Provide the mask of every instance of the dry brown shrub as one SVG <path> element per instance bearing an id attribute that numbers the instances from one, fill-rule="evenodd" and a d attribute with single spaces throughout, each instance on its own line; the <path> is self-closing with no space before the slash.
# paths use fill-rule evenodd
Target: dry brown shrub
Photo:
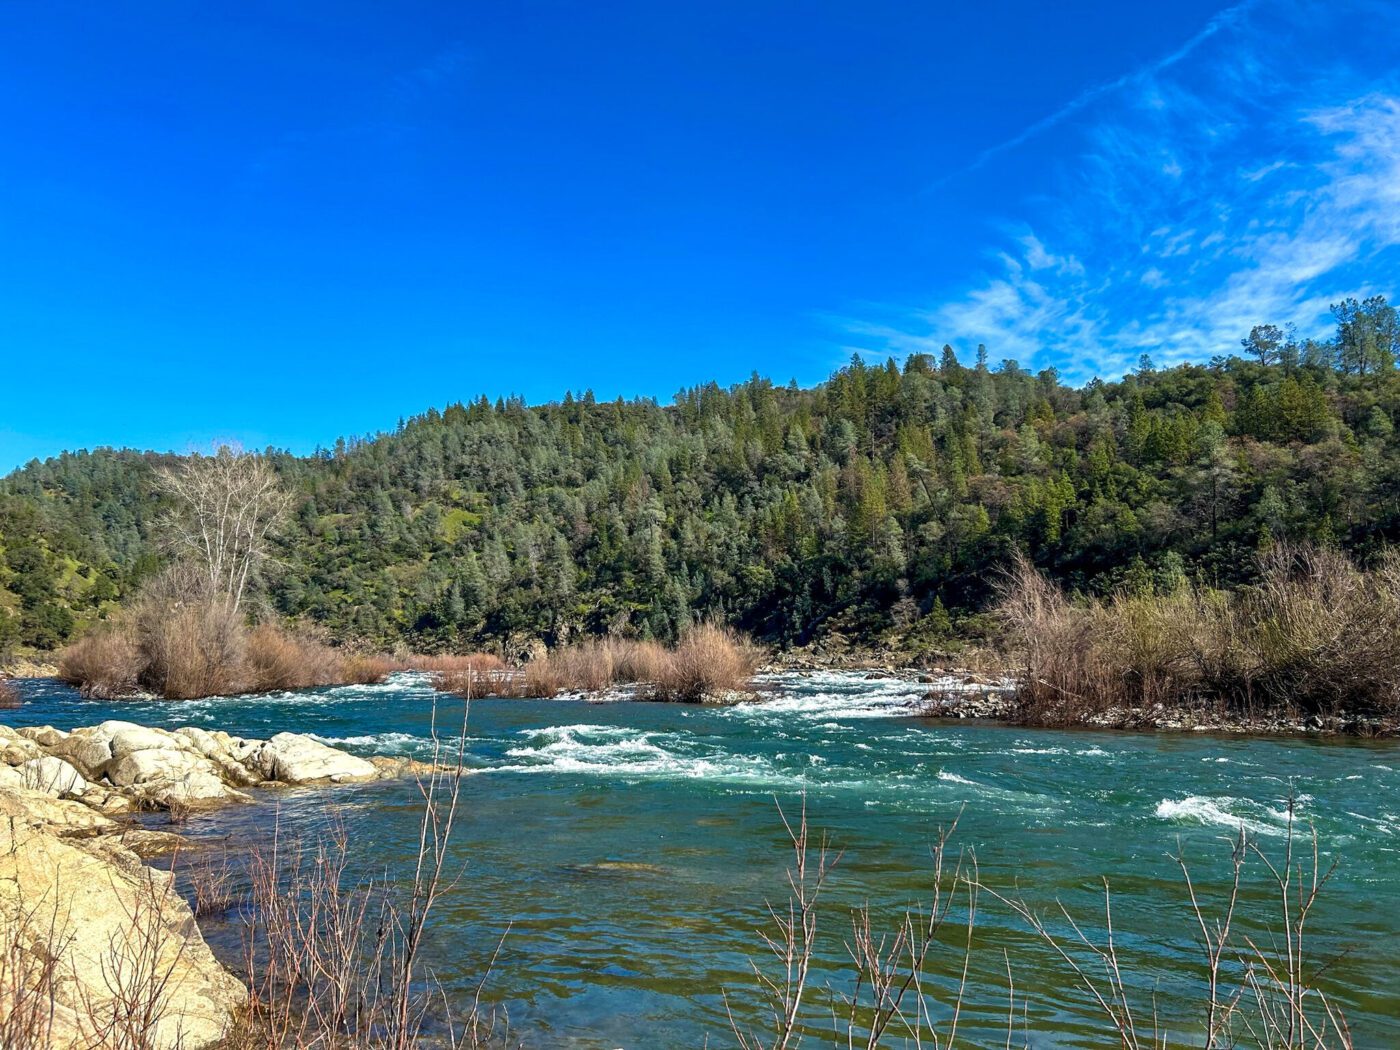
<path id="1" fill-rule="evenodd" d="M 240 896 L 237 886 L 237 871 L 230 861 L 228 851 L 224 850 L 216 856 L 201 857 L 188 867 L 182 868 L 177 863 L 171 867 L 186 889 L 186 896 L 190 901 L 192 910 L 197 919 L 228 913 L 240 904 Z"/>
<path id="2" fill-rule="evenodd" d="M 343 654 L 317 641 L 292 635 L 272 624 L 260 624 L 248 634 L 245 649 L 244 666 L 248 691 L 259 692 L 300 689 L 345 683 L 348 660 Z"/>
<path id="3" fill-rule="evenodd" d="M 555 696 L 569 687 L 556 660 L 551 655 L 538 658 L 529 662 L 524 668 L 518 692 L 518 696 L 536 698 L 547 698 Z"/>
<path id="4" fill-rule="evenodd" d="M 75 937 L 69 917 L 56 895 L 37 895 L 27 892 L 24 880 L 6 879 L 8 892 L 0 896 L 0 993 L 0 1045 L 9 1050 L 44 1050 L 54 1045 L 56 1016 L 65 986 L 71 986 L 71 958 Z"/>
<path id="5" fill-rule="evenodd" d="M 363 685 L 382 683 L 391 673 L 405 669 L 396 661 L 383 655 L 361 654 L 351 654 L 344 659 L 341 676 L 342 684 Z"/>
<path id="6" fill-rule="evenodd" d="M 499 656 L 489 653 L 474 652 L 463 654 L 416 654 L 403 660 L 404 668 L 438 674 L 447 674 L 471 670 L 494 670 L 504 668 L 504 663 Z"/>
<path id="7" fill-rule="evenodd" d="M 1106 600 L 1074 602 L 1022 557 L 1014 562 L 1001 582 L 998 609 L 1025 660 L 1018 692 L 1026 719 L 1043 724 L 1073 724 L 1106 713 L 1154 708 L 1225 709 L 1253 716 L 1268 714 L 1343 714 L 1389 718 L 1400 716 L 1400 559 L 1389 553 L 1367 572 L 1336 551 L 1280 546 L 1261 555 L 1258 584 L 1231 592 L 1188 585 L 1171 594 L 1118 594 Z"/>
<path id="8" fill-rule="evenodd" d="M 504 1017 L 482 1007 L 481 992 L 495 962 L 495 954 L 481 973 L 476 993 L 462 1006 L 451 1002 L 420 955 L 442 895 L 459 889 L 461 876 L 449 863 L 464 771 L 465 724 L 456 742 L 439 742 L 428 772 L 417 783 L 423 799 L 416 862 L 407 881 L 374 875 L 343 826 L 335 823 L 320 841 L 303 843 L 285 837 L 277 825 L 270 846 L 246 859 L 249 884 L 243 967 L 251 986 L 247 1047 L 393 1048 L 448 1046 L 462 1050 L 512 1045 Z M 452 1034 L 445 1038 L 431 1029 L 436 1023 Z"/>
<path id="9" fill-rule="evenodd" d="M 696 700 L 743 688 L 763 659 L 762 651 L 733 630 L 712 624 L 689 629 L 672 651 L 655 642 L 614 638 L 590 639 L 563 647 L 531 661 L 518 673 L 501 668 L 488 673 L 438 672 L 439 688 L 461 695 L 548 698 L 564 692 L 603 692 L 622 683 L 636 683 L 642 696 L 660 700 Z"/>
<path id="10" fill-rule="evenodd" d="M 126 628 L 132 631 L 142 662 L 140 686 L 170 699 L 187 699 L 239 692 L 243 685 L 243 654 L 246 632 L 243 621 L 227 599 L 211 590 L 208 580 L 189 565 L 175 563 L 147 581 L 123 620 Z"/>
<path id="11" fill-rule="evenodd" d="M 515 675 L 495 653 L 469 653 L 411 657 L 406 663 L 410 669 L 430 672 L 434 677 L 435 687 L 440 691 L 466 697 L 507 696 L 516 694 Z"/>
<path id="12" fill-rule="evenodd" d="M 811 836 L 805 810 L 796 825 L 778 810 L 793 849 L 786 880 L 787 901 L 770 902 L 747 989 L 724 988 L 722 996 L 732 1035 L 741 1050 L 793 1050 L 834 1020 L 837 1046 L 871 1049 L 899 1045 L 949 1050 L 959 1045 L 959 1026 L 969 1000 L 1004 998 L 1005 1038 L 977 1040 L 979 1046 L 1032 1047 L 1030 1001 L 1020 989 L 1008 945 L 1020 943 L 1018 930 L 980 926 L 984 896 L 1009 911 L 1049 952 L 1032 973 L 1031 989 L 1042 986 L 1057 968 L 1071 978 L 1080 993 L 1072 1005 L 1091 1024 L 1092 1044 L 1131 1050 L 1166 1050 L 1176 1047 L 1351 1050 L 1355 1045 L 1343 1005 L 1322 987 L 1321 979 L 1339 959 L 1321 957 L 1314 946 L 1315 909 L 1338 864 L 1321 858 L 1315 830 L 1299 832 L 1290 800 L 1286 840 L 1272 851 L 1242 828 L 1222 849 L 1225 878 L 1200 883 L 1180 849 L 1175 857 L 1189 905 L 1179 920 L 1185 936 L 1158 920 L 1158 935 L 1195 944 L 1178 955 L 1175 973 L 1195 1007 L 1195 1019 L 1165 1027 L 1159 1014 L 1158 976 L 1134 969 L 1116 919 L 1109 879 L 1102 878 L 1102 919 L 1076 916 L 1058 901 L 1048 912 L 1031 906 L 1019 893 L 984 883 L 974 853 L 950 853 L 955 824 L 937 833 L 924 899 L 901 914 L 881 915 L 867 903 L 844 916 L 850 966 L 842 983 L 851 990 L 829 1005 L 817 1002 L 814 961 L 832 905 L 829 888 L 842 855 L 824 838 Z M 1005 985 L 970 983 L 975 958 L 990 955 L 1005 972 Z M 1268 929 L 1268 937 L 1250 936 L 1250 927 Z M 928 980 L 935 967 L 952 979 Z"/>
<path id="13" fill-rule="evenodd" d="M 745 688 L 763 659 L 762 651 L 733 629 L 713 624 L 702 624 L 688 629 L 657 671 L 657 677 L 650 680 L 650 695 L 659 699 L 696 701 Z"/>
<path id="14" fill-rule="evenodd" d="M 1394 552 L 1387 553 L 1371 571 L 1361 571 L 1341 552 L 1325 549 L 1279 546 L 1262 556 L 1260 585 L 1240 595 L 1239 644 L 1251 675 L 1247 697 L 1272 705 L 1287 703 L 1307 712 L 1349 711 L 1400 714 L 1400 562 Z"/>
<path id="15" fill-rule="evenodd" d="M 609 689 L 615 682 L 615 648 L 609 641 L 591 639 L 557 650 L 548 657 L 563 680 L 567 689 L 588 692 L 599 692 Z"/>
<path id="16" fill-rule="evenodd" d="M 145 662 L 136 642 L 134 632 L 125 624 L 105 625 L 78 639 L 62 650 L 58 658 L 58 676 L 62 682 L 78 687 L 85 698 L 112 699 L 129 695 L 139 690 Z"/>
<path id="17" fill-rule="evenodd" d="M 123 619 L 77 640 L 59 656 L 60 677 L 89 696 L 105 698 L 124 696 L 145 689 L 169 699 L 190 699 L 214 695 L 299 689 L 351 683 L 364 684 L 382 680 L 395 666 L 387 659 L 349 655 L 326 644 L 268 622 L 250 629 L 222 598 L 207 598 L 199 581 L 183 570 L 164 573 L 147 586 Z"/>
<path id="18" fill-rule="evenodd" d="M 614 662 L 618 681 L 636 683 L 656 681 L 666 674 L 670 660 L 670 654 L 664 646 L 652 640 L 639 641 L 621 640 L 612 643 L 617 647 Z"/>

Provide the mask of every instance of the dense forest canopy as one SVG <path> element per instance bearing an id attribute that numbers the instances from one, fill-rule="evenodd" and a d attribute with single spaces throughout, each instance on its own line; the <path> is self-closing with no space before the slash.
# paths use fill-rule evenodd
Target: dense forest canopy
<path id="1" fill-rule="evenodd" d="M 1072 587 L 1096 594 L 1122 587 L 1168 590 L 1188 576 L 1228 585 L 1248 580 L 1257 550 L 1285 537 L 1341 545 L 1364 557 L 1400 536 L 1400 385 L 1395 366 L 1400 337 L 1395 309 L 1379 297 L 1337 305 L 1335 339 L 1303 342 L 1271 324 L 1254 327 L 1236 354 L 1158 371 L 1147 358 L 1123 380 L 1067 387 L 1052 368 L 1032 374 L 1016 364 L 960 363 L 952 349 L 879 365 L 857 359 L 818 387 L 777 386 L 759 376 L 726 390 L 712 383 L 682 392 L 666 407 L 647 399 L 599 403 L 590 393 L 535 407 L 516 398 L 455 403 L 402 422 L 396 431 L 300 457 L 270 449 L 267 455 L 296 501 L 260 597 L 263 608 L 358 643 L 429 650 L 558 643 L 583 633 L 617 632 L 668 639 L 697 618 L 721 618 L 777 645 L 801 644 L 834 631 L 862 642 L 934 648 L 980 630 L 991 578 L 1014 548 Z M 55 647 L 115 609 L 164 558 L 155 527 L 165 508 L 155 474 L 169 456 L 103 449 L 32 462 L 0 482 L 0 649 Z"/>

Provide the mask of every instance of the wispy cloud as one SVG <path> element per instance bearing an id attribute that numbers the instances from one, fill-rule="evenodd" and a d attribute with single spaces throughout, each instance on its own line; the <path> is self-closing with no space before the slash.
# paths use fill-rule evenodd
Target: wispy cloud
<path id="1" fill-rule="evenodd" d="M 1321 335 L 1328 328 L 1328 304 L 1347 294 L 1400 291 L 1387 285 L 1400 276 L 1400 86 L 1388 64 L 1346 47 L 1347 17 L 1318 25 L 1318 9 L 1281 2 L 1269 7 L 1267 29 L 1251 24 L 1252 2 L 1227 9 L 1181 49 L 1130 76 L 1092 90 L 1051 117 L 978 159 L 984 160 L 1061 121 L 1073 158 L 1043 204 L 1019 219 L 1016 234 L 989 250 L 990 270 L 980 280 L 900 317 L 851 326 L 869 350 L 902 352 L 986 343 L 995 358 L 1014 357 L 1038 367 L 1053 363 L 1073 378 L 1122 373 L 1146 352 L 1162 365 L 1228 351 L 1253 324 L 1296 322 L 1304 335 Z M 1400 33 L 1400 11 L 1365 5 L 1375 33 Z M 1089 101 L 1115 95 L 1086 119 L 1069 122 Z"/>
<path id="2" fill-rule="evenodd" d="M 1259 0 L 1244 1 L 1222 11 L 1207 22 L 1197 33 L 1176 49 L 1117 78 L 1090 87 L 1053 112 L 1009 138 L 982 151 L 968 164 L 936 181 L 931 188 L 937 188 L 980 168 L 993 158 L 1005 153 L 1054 128 L 1087 108 L 1096 101 L 1115 94 L 1133 85 L 1142 83 L 1182 61 L 1190 55 L 1203 43 L 1224 29 L 1237 25 L 1250 9 L 1256 6 Z"/>

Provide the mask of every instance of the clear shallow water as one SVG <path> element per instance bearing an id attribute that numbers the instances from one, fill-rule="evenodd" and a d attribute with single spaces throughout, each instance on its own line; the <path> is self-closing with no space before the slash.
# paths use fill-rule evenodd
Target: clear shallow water
<path id="1" fill-rule="evenodd" d="M 1359 1047 L 1400 1046 L 1400 745 L 1392 743 L 1046 731 L 910 718 L 908 706 L 926 686 L 827 674 L 775 679 L 766 703 L 723 709 L 625 702 L 475 701 L 469 714 L 469 762 L 482 773 L 467 779 L 456 847 L 465 874 L 438 911 L 430 958 L 447 989 L 465 998 L 508 922 L 512 925 L 489 989 L 530 1045 L 589 1048 L 731 1046 L 722 991 L 743 1019 L 756 1019 L 747 958 L 762 959 L 763 901 L 787 899 L 783 873 L 789 858 L 777 803 L 795 813 L 805 792 L 810 822 L 844 852 L 828 891 L 810 1045 L 829 1045 L 831 995 L 842 990 L 849 907 L 868 902 L 891 929 L 906 906 L 926 898 L 930 848 L 940 827 L 959 819 L 955 844 L 975 851 L 984 882 L 1046 910 L 1059 899 L 1092 928 L 1101 927 L 1103 875 L 1113 884 L 1116 938 L 1145 1017 L 1156 1003 L 1167 1025 L 1190 1023 L 1198 953 L 1174 851 L 1184 849 L 1200 889 L 1217 889 L 1228 866 L 1226 839 L 1242 822 L 1265 849 L 1282 850 L 1290 790 L 1298 795 L 1300 817 L 1316 826 L 1323 855 L 1341 862 L 1312 923 L 1315 961 L 1346 953 L 1328 972 L 1327 988 L 1346 1009 Z M 310 733 L 359 754 L 415 754 L 429 748 L 435 703 L 444 733 L 460 724 L 462 703 L 436 696 L 411 675 L 385 685 L 189 702 L 88 702 L 53 682 L 23 683 L 28 704 L 0 716 L 15 724 L 89 725 L 113 716 L 153 726 L 197 725 L 260 738 L 286 730 Z M 1034 1047 L 1100 1047 L 1108 1036 L 1082 991 L 1006 907 L 984 895 L 969 997 L 960 1031 L 970 1045 L 1001 1045 L 1005 1038 L 1007 951 Z M 274 814 L 290 834 L 313 834 L 331 820 L 342 821 L 370 870 L 404 871 L 416 837 L 417 790 L 411 781 L 324 790 L 264 793 L 255 806 L 225 808 L 192 822 L 192 835 L 227 837 L 236 845 L 264 842 Z M 1253 931 L 1272 914 L 1257 864 L 1242 908 Z M 935 1000 L 953 987 L 961 956 L 950 949 L 932 967 Z"/>

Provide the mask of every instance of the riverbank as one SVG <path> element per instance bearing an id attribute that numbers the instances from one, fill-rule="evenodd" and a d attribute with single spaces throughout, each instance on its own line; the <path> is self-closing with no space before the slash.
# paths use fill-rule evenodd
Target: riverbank
<path id="1" fill-rule="evenodd" d="M 67 731 L 48 726 L 0 726 L 0 920 L 0 1043 L 9 1050 L 130 1045 L 156 1050 L 192 1050 L 222 1044 L 248 999 L 248 989 L 215 958 L 170 873 L 152 868 L 144 861 L 182 849 L 181 836 L 143 826 L 135 815 L 161 809 L 177 822 L 192 810 L 252 800 L 249 790 L 294 786 L 329 786 L 395 778 L 434 767 L 402 758 L 358 757 L 300 734 L 283 732 L 263 741 L 195 727 L 168 730 L 113 720 Z"/>
<path id="2" fill-rule="evenodd" d="M 725 678 L 728 687 L 687 697 L 693 702 L 727 704 L 751 702 L 760 698 L 763 679 L 789 674 L 858 673 L 874 678 L 897 679 L 928 686 L 921 701 L 910 704 L 910 716 L 987 720 L 1032 728 L 1083 728 L 1172 733 L 1213 733 L 1268 736 L 1313 735 L 1377 738 L 1400 736 L 1400 718 L 1343 710 L 1320 713 L 1257 705 L 1255 710 L 1239 710 L 1219 703 L 1065 704 L 1052 707 L 1053 717 L 1046 717 L 1046 704 L 1032 701 L 1009 657 L 986 649 L 913 655 L 903 651 L 862 647 L 842 641 L 837 645 L 820 644 L 772 653 L 747 682 L 732 673 Z M 643 682 L 602 680 L 608 684 L 593 685 L 592 660 L 587 674 L 572 677 L 555 670 L 549 675 L 550 689 L 532 690 L 502 683 L 519 676 L 497 660 L 489 666 L 480 665 L 481 654 L 459 657 L 419 658 L 419 662 L 384 660 L 385 674 L 416 669 L 441 681 L 442 690 L 476 698 L 569 697 L 612 701 L 662 699 Z M 55 679 L 55 654 L 35 654 L 8 665 L 3 675 L 15 679 Z"/>
<path id="3" fill-rule="evenodd" d="M 29 656 L 19 657 L 0 667 L 0 678 L 30 679 L 37 678 L 57 678 L 59 671 L 57 663 L 57 654 L 45 652 Z"/>
<path id="4" fill-rule="evenodd" d="M 909 704 L 911 715 L 950 719 L 978 719 L 1039 730 L 1080 728 L 1159 733 L 1213 733 L 1244 736 L 1347 736 L 1363 738 L 1386 738 L 1400 735 L 1400 719 L 1340 711 L 1325 714 L 1283 710 L 1237 711 L 1221 705 L 1127 705 L 1104 708 L 1066 707 L 1064 719 L 1050 721 L 1038 720 L 1035 709 L 1027 704 L 1020 682 L 1011 673 L 938 666 L 901 666 L 867 653 L 865 658 L 845 657 L 834 666 L 825 666 L 807 657 L 775 661 L 763 669 L 764 674 L 814 675 L 836 671 L 858 673 L 870 680 L 900 680 L 928 686 L 921 698 Z"/>

